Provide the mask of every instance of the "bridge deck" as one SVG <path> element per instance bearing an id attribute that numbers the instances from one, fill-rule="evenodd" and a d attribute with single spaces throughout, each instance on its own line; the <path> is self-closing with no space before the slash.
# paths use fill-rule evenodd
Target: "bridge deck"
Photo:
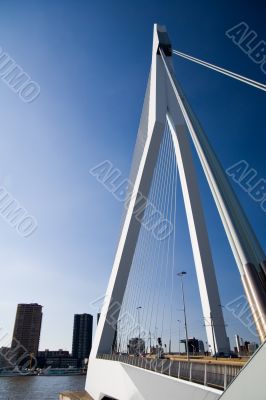
<path id="1" fill-rule="evenodd" d="M 128 364 L 137 367 L 149 370 L 176 378 L 189 381 L 221 390 L 226 389 L 230 383 L 234 380 L 242 368 L 244 364 L 228 362 L 227 363 L 223 362 L 221 363 L 213 361 L 214 362 L 195 360 L 183 360 L 161 359 L 120 355 L 110 354 L 104 354 L 102 355 L 98 355 L 97 358 Z"/>

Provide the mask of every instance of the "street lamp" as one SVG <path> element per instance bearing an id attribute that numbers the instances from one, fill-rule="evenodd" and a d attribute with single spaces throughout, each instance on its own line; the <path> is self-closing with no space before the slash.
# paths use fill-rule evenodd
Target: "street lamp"
<path id="1" fill-rule="evenodd" d="M 204 317 L 205 321 L 206 320 L 210 319 L 210 325 L 206 325 L 204 326 L 209 326 L 211 327 L 212 339 L 213 343 L 213 347 L 209 345 L 210 349 L 211 347 L 211 351 L 213 355 L 213 357 L 214 355 L 217 361 L 217 354 L 216 345 L 214 329 L 214 323 L 212 314 L 210 311 L 210 317 Z"/>
<path id="2" fill-rule="evenodd" d="M 142 307 L 140 306 L 137 307 L 138 315 L 138 319 L 139 333 L 139 340 L 140 338 L 141 329 L 140 326 L 140 316 L 139 312 L 141 308 L 142 310 Z"/>
<path id="3" fill-rule="evenodd" d="M 210 311 L 211 328 L 212 330 L 213 343 L 214 349 L 214 354 L 217 361 L 217 356 L 216 345 L 214 331 L 214 324 L 212 314 Z"/>
<path id="4" fill-rule="evenodd" d="M 186 343 L 187 360 L 189 360 L 189 356 L 188 341 L 188 335 L 187 324 L 186 313 L 185 302 L 184 289 L 183 280 L 183 276 L 187 274 L 185 271 L 182 271 L 176 274 L 180 277 L 181 283 L 182 296 L 183 304 L 184 317 L 185 325 Z"/>
<path id="5" fill-rule="evenodd" d="M 150 351 L 150 355 L 151 353 L 151 347 L 152 349 L 151 340 L 151 331 L 149 331 L 149 337 Z"/>
<path id="6" fill-rule="evenodd" d="M 179 344 L 179 357 L 180 355 L 180 328 L 181 320 L 177 320 L 179 329 L 178 330 Z"/>
<path id="7" fill-rule="evenodd" d="M 136 308 L 138 313 L 138 318 L 139 334 L 138 342 L 139 352 L 139 356 L 140 354 L 140 337 L 141 333 L 140 320 L 140 311 L 142 308 L 143 307 L 139 306 Z"/>

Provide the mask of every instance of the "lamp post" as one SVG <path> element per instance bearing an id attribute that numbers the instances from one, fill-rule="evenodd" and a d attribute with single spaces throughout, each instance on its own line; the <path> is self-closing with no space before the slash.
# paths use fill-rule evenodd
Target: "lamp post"
<path id="1" fill-rule="evenodd" d="M 157 344 L 158 335 L 157 330 L 158 332 L 158 328 L 159 327 L 155 326 L 155 330 L 154 335 L 155 333 L 155 339 L 154 337 L 155 341 L 155 348 Z"/>
<path id="2" fill-rule="evenodd" d="M 207 351 L 206 352 L 206 356 L 210 355 L 209 354 L 209 346 L 208 341 L 204 342 L 206 343 Z"/>
<path id="3" fill-rule="evenodd" d="M 180 354 L 180 328 L 181 320 L 177 320 L 179 329 L 178 330 L 179 344 L 179 356 Z"/>
<path id="4" fill-rule="evenodd" d="M 183 276 L 187 274 L 185 271 L 182 271 L 177 274 L 180 277 L 181 283 L 182 296 L 183 304 L 184 317 L 185 325 L 186 343 L 186 346 L 187 360 L 189 360 L 189 356 L 188 341 L 188 335 L 187 324 L 186 311 L 185 302 L 184 289 L 183 280 Z"/>
<path id="5" fill-rule="evenodd" d="M 138 315 L 138 319 L 139 335 L 138 340 L 139 354 L 140 356 L 140 337 L 141 333 L 140 320 L 140 311 L 142 308 L 143 307 L 139 306 L 135 309 L 137 309 Z"/>
<path id="6" fill-rule="evenodd" d="M 212 314 L 210 311 L 211 328 L 212 330 L 213 344 L 214 348 L 213 351 L 214 349 L 214 354 L 217 361 L 217 354 L 216 345 L 214 331 L 214 324 Z"/>
<path id="7" fill-rule="evenodd" d="M 216 361 L 217 359 L 217 354 L 216 345 L 214 329 L 214 323 L 212 314 L 210 311 L 210 317 L 204 317 L 204 320 L 207 321 L 207 325 L 206 323 L 205 326 L 210 326 L 211 328 L 212 338 L 213 344 L 213 348 L 212 345 L 209 345 L 209 347 L 211 351 L 213 358 L 215 355 Z M 210 319 L 210 325 L 208 321 L 208 320 Z"/>

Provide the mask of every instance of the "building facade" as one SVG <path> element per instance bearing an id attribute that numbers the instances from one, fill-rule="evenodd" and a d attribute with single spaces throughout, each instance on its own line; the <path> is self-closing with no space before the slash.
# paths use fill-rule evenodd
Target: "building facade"
<path id="1" fill-rule="evenodd" d="M 89 357 L 91 349 L 92 343 L 93 316 L 89 314 L 75 314 L 74 317 L 73 338 L 72 345 L 72 357 L 81 361 Z"/>
<path id="2" fill-rule="evenodd" d="M 45 368 L 49 367 L 54 368 L 60 368 L 77 367 L 78 363 L 77 359 L 72 358 L 69 352 L 61 349 L 57 350 L 50 350 L 46 349 L 46 350 L 38 352 L 38 367 L 41 368 Z"/>
<path id="3" fill-rule="evenodd" d="M 18 304 L 17 309 L 16 317 L 13 334 L 11 349 L 13 351 L 17 358 L 27 354 L 31 357 L 37 357 L 39 345 L 41 328 L 42 318 L 42 306 L 36 303 L 30 304 Z"/>
<path id="4" fill-rule="evenodd" d="M 188 339 L 188 350 L 189 354 L 194 355 L 202 355 L 205 353 L 204 344 L 202 340 L 197 339 L 194 337 Z M 185 352 L 187 351 L 186 347 L 187 343 L 186 344 L 186 339 L 183 339 L 179 341 L 185 345 Z"/>
<path id="5" fill-rule="evenodd" d="M 10 348 L 8 347 L 1 347 L 0 350 L 0 370 L 3 369 L 12 367 L 12 364 L 9 362 L 10 358 Z M 12 354 L 11 357 L 12 359 Z M 12 360 L 11 361 L 12 363 Z"/>
<path id="6" fill-rule="evenodd" d="M 143 353 L 145 353 L 145 341 L 141 338 L 139 338 L 135 337 L 137 338 L 132 338 L 129 340 L 128 349 L 128 353 L 131 355 L 139 355 Z"/>

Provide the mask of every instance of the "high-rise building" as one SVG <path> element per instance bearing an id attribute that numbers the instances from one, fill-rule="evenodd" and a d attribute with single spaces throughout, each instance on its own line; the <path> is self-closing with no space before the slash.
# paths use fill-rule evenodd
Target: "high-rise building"
<path id="1" fill-rule="evenodd" d="M 41 327 L 42 319 L 42 306 L 36 303 L 31 304 L 18 304 L 17 309 L 15 324 L 13 334 L 11 349 L 17 357 L 27 353 L 37 358 L 39 345 Z"/>
<path id="2" fill-rule="evenodd" d="M 93 315 L 88 314 L 75 314 L 74 317 L 73 339 L 72 344 L 72 357 L 81 360 L 88 358 L 91 350 L 92 342 Z"/>

